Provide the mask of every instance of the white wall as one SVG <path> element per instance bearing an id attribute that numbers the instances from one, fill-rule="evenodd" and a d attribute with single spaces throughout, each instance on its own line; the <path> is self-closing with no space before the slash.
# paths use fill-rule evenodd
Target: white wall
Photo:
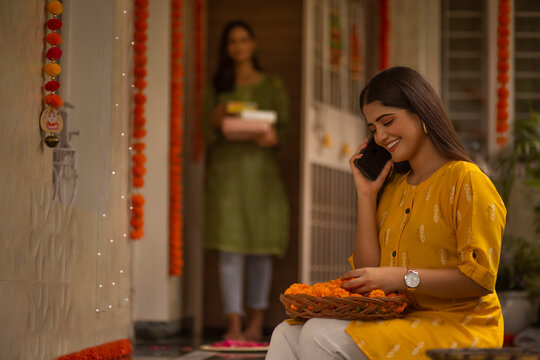
<path id="1" fill-rule="evenodd" d="M 134 273 L 134 321 L 169 321 L 179 318 L 180 310 L 179 298 L 180 294 L 180 279 L 176 277 L 172 278 L 168 276 L 169 256 L 169 166 L 169 126 L 170 90 L 170 1 L 151 1 L 149 7 L 147 54 L 148 59 L 147 70 L 148 74 L 145 92 L 147 99 L 146 109 L 147 125 L 146 147 L 147 165 L 147 173 L 145 177 L 145 186 L 141 192 L 146 198 L 145 211 L 145 237 L 135 242 Z"/>

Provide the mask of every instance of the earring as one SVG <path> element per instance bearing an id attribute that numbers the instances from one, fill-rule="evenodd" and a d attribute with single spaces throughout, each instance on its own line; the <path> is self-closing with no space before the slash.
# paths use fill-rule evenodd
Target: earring
<path id="1" fill-rule="evenodd" d="M 428 131 L 426 126 L 424 122 L 422 122 L 423 128 L 424 131 L 427 136 L 428 132 Z"/>

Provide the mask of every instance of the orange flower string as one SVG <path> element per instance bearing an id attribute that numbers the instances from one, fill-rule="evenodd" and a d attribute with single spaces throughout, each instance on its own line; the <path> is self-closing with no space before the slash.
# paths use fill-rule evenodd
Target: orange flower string
<path id="1" fill-rule="evenodd" d="M 57 32 L 62 26 L 62 22 L 58 17 L 63 11 L 63 6 L 61 2 L 57 0 L 52 0 L 47 3 L 46 8 L 51 17 L 44 23 L 50 32 L 45 36 L 45 40 L 48 45 L 45 52 L 45 57 L 48 62 L 43 67 L 43 71 L 50 79 L 42 86 L 47 93 L 43 98 L 44 107 L 40 117 L 40 127 L 47 135 L 44 139 L 45 144 L 51 148 L 55 147 L 59 142 L 59 137 L 55 134 L 62 130 L 63 124 L 61 117 L 57 110 L 63 103 L 62 98 L 55 93 L 60 89 L 60 84 L 56 78 L 61 72 L 63 68 L 56 62 L 62 57 L 62 50 L 58 47 L 62 41 L 61 35 Z"/>
<path id="2" fill-rule="evenodd" d="M 146 86 L 145 78 L 147 74 L 146 67 L 147 62 L 146 51 L 147 49 L 146 44 L 147 38 L 146 31 L 148 27 L 147 21 L 149 14 L 147 9 L 149 4 L 148 0 L 135 0 L 134 41 L 134 80 L 133 85 L 136 90 L 133 99 L 135 105 L 133 109 L 133 127 L 132 136 L 134 140 L 132 147 L 135 154 L 132 157 L 132 188 L 139 189 L 143 188 L 145 184 L 144 177 L 146 173 L 145 162 L 146 164 L 146 157 L 143 153 L 146 147 L 143 139 L 146 135 L 146 131 L 145 126 L 146 122 L 145 111 L 146 97 L 143 91 Z M 138 193 L 132 196 L 131 216 L 130 223 L 131 227 L 130 238 L 134 240 L 144 237 L 144 197 Z"/>
<path id="3" fill-rule="evenodd" d="M 510 31 L 510 19 L 511 7 L 510 0 L 499 0 L 499 9 L 497 38 L 498 51 L 497 74 L 497 81 L 499 85 L 497 93 L 498 100 L 497 105 L 497 123 L 496 128 L 497 136 L 496 141 L 499 146 L 504 146 L 508 141 L 507 133 L 509 129 L 509 124 L 508 104 L 509 92 L 507 86 L 509 79 L 508 75 L 510 67 L 509 59 L 510 59 L 509 45 Z"/>
<path id="4" fill-rule="evenodd" d="M 132 346 L 129 339 L 121 339 L 82 350 L 78 352 L 58 357 L 57 360 L 114 360 L 126 358 L 132 353 Z"/>
<path id="5" fill-rule="evenodd" d="M 183 261 L 182 238 L 183 228 L 182 205 L 182 167 L 183 163 L 182 159 L 183 133 L 182 125 L 183 115 L 183 80 L 184 76 L 183 61 L 182 0 L 171 0 L 172 17 L 171 22 L 171 89 L 170 131 L 169 176 L 169 270 L 170 275 L 178 276 L 182 275 Z"/>

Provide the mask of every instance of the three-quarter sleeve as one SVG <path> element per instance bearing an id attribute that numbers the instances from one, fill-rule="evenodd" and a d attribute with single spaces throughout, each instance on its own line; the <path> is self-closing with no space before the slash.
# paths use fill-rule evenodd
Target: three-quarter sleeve
<path id="1" fill-rule="evenodd" d="M 276 131 L 278 136 L 279 144 L 284 144 L 287 140 L 288 135 L 290 114 L 288 94 L 284 85 L 281 79 L 275 78 L 273 86 L 275 110 L 277 112 L 277 116 Z"/>
<path id="2" fill-rule="evenodd" d="M 211 122 L 211 118 L 212 112 L 217 105 L 216 97 L 212 88 L 213 87 L 208 86 L 205 90 L 205 94 L 203 103 L 202 114 L 202 124 L 201 122 L 202 129 L 202 133 L 207 147 L 213 144 L 218 139 L 220 135 L 218 131 L 212 126 Z"/>
<path id="3" fill-rule="evenodd" d="M 486 175 L 479 170 L 469 170 L 456 185 L 456 211 L 455 216 L 458 251 L 461 258 L 459 268 L 462 273 L 489 291 L 494 291 L 500 255 L 500 249 L 506 218 L 506 209 L 493 184 Z"/>

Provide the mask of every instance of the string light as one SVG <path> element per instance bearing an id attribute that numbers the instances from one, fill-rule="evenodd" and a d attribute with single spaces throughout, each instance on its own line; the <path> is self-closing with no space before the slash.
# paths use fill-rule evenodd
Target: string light
<path id="1" fill-rule="evenodd" d="M 121 32 L 114 36 L 114 41 L 122 41 L 116 45 L 126 54 L 121 63 L 116 63 L 114 72 L 119 75 L 113 79 L 121 91 L 113 93 L 121 96 L 112 101 L 114 112 L 112 121 L 114 126 L 121 126 L 119 130 L 115 131 L 117 138 L 122 140 L 122 148 L 125 149 L 123 144 L 127 145 L 129 152 L 133 151 L 133 147 L 128 143 L 123 143 L 129 141 L 128 133 L 129 127 L 127 120 L 128 119 L 126 111 L 129 111 L 129 103 L 126 105 L 130 88 L 134 87 L 133 80 L 129 77 L 130 58 L 127 54 L 135 43 L 127 36 L 131 36 L 131 20 L 130 16 L 123 16 L 129 14 L 129 9 L 125 8 L 120 10 L 117 16 L 122 16 L 125 22 L 122 27 Z M 110 271 L 119 271 L 120 274 L 125 274 L 124 267 L 127 264 L 120 265 L 122 269 L 107 269 L 104 267 L 111 264 L 109 258 L 115 256 L 114 249 L 122 249 L 115 246 L 122 246 L 122 242 L 114 241 L 119 236 L 116 230 L 111 229 L 111 234 L 106 237 L 102 237 L 100 241 L 97 254 L 100 260 L 96 269 L 96 278 L 101 278 L 96 289 L 97 293 L 95 310 L 96 308 L 96 313 L 105 313 L 109 310 L 113 309 L 113 303 L 117 307 L 121 307 L 130 300 L 129 298 L 120 296 L 120 301 L 111 298 L 105 299 L 104 295 L 113 293 L 102 292 L 106 286 L 118 287 L 121 292 L 124 292 L 124 287 L 120 281 L 107 281 L 110 276 Z M 119 197 L 123 200 L 127 199 L 129 189 L 126 189 L 123 181 L 119 183 L 123 179 L 123 175 L 115 180 L 115 183 L 121 185 L 121 191 Z M 126 216 L 122 213 L 112 212 L 102 213 L 102 218 L 111 217 L 111 224 L 116 224 L 119 216 Z M 120 166 L 112 164 L 116 169 L 111 171 L 111 175 L 122 175 L 123 172 Z M 121 164 L 128 163 L 130 155 L 124 150 L 124 156 L 118 160 Z M 126 229 L 120 229 L 123 239 L 127 238 Z M 124 4 L 128 4 L 133 0 L 121 0 Z M 109 247 L 103 247 L 107 241 L 107 237 L 109 242 Z M 129 282 L 127 282 L 126 287 L 127 292 L 129 292 Z M 122 280 L 129 281 L 129 276 Z M 129 225 L 122 222 L 123 226 Z M 104 230 L 106 225 L 101 225 Z M 107 257 L 102 259 L 102 255 Z"/>

